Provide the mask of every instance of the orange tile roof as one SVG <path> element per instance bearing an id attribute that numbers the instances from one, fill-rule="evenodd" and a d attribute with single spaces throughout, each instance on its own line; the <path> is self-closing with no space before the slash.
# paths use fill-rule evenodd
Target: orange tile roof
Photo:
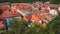
<path id="1" fill-rule="evenodd" d="M 1 28 L 5 26 L 4 24 L 0 22 L 0 28 Z"/>

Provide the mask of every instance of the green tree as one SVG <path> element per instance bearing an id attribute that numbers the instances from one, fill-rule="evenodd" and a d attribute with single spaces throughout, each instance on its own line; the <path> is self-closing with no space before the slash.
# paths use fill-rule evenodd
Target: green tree
<path id="1" fill-rule="evenodd" d="M 51 21 L 51 22 L 47 24 L 46 28 L 42 28 L 41 25 L 33 24 L 29 27 L 28 28 L 28 24 L 30 24 L 30 23 L 25 21 L 25 20 L 22 19 L 21 21 L 17 21 L 16 19 L 10 21 L 11 30 L 9 30 L 2 33 L 5 34 L 60 34 L 60 16 L 57 16 L 56 18 Z"/>
<path id="2" fill-rule="evenodd" d="M 55 4 L 59 4 L 60 2 L 60 0 L 50 0 L 51 3 Z"/>
<path id="3" fill-rule="evenodd" d="M 3 12 L 2 9 L 1 11 L 0 9 L 0 16 Z"/>

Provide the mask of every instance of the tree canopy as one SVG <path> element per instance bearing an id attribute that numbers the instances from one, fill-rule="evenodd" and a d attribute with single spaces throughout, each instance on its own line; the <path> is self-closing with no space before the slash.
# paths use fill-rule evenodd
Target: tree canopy
<path id="1" fill-rule="evenodd" d="M 52 3 L 59 4 L 60 2 L 60 0 L 0 0 L 0 4 L 2 2 L 7 2 L 16 3 L 27 2 L 33 2 L 40 1 L 44 2 L 49 1 Z"/>

